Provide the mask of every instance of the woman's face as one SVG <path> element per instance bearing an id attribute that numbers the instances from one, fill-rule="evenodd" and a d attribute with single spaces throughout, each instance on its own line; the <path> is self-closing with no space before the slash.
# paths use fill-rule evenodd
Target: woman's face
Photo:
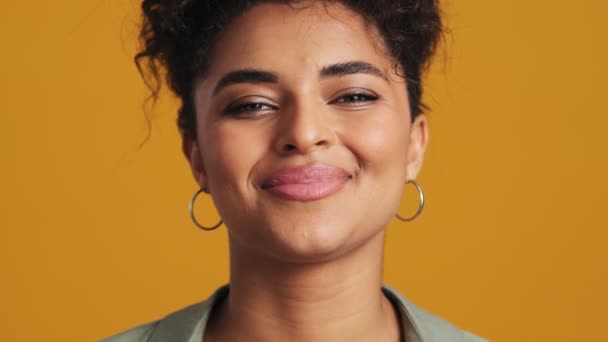
<path id="1" fill-rule="evenodd" d="M 338 4 L 312 5 L 296 8 L 278 4 L 263 4 L 250 9 L 231 23 L 221 35 L 212 52 L 208 72 L 198 80 L 195 89 L 198 141 L 184 140 L 184 149 L 199 185 L 209 191 L 230 235 L 232 248 L 240 248 L 289 261 L 306 262 L 325 260 L 341 255 L 380 235 L 398 208 L 406 181 L 415 178 L 421 164 L 427 138 L 425 120 L 422 115 L 411 125 L 405 81 L 395 74 L 394 64 L 374 30 L 357 14 Z"/>

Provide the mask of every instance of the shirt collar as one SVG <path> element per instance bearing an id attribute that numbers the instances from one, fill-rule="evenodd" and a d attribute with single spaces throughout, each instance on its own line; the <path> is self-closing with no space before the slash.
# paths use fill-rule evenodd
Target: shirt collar
<path id="1" fill-rule="evenodd" d="M 445 341 L 462 342 L 466 341 L 464 333 L 444 320 L 421 309 L 403 297 L 400 293 L 385 284 L 382 289 L 387 298 L 398 308 L 404 333 L 408 342 L 441 342 Z M 221 301 L 229 293 L 229 285 L 221 287 L 205 301 L 191 306 L 170 315 L 159 321 L 150 336 L 148 342 L 162 342 L 166 341 L 183 342 L 202 342 L 205 328 L 214 305 Z"/>

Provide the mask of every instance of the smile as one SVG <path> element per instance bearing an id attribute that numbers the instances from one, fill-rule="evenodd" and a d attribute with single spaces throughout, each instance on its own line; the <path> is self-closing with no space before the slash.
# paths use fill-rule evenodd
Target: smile
<path id="1" fill-rule="evenodd" d="M 323 164 L 313 164 L 297 167 L 291 167 L 279 170 L 266 179 L 262 184 L 262 189 L 267 191 L 272 194 L 286 200 L 299 201 L 310 201 L 319 200 L 330 196 L 341 190 L 344 186 L 352 177 L 350 173 L 340 168 Z"/>

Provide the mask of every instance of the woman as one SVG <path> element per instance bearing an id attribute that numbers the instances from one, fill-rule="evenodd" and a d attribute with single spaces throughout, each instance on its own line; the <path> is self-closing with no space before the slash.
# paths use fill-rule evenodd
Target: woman
<path id="1" fill-rule="evenodd" d="M 420 170 L 427 142 L 427 124 L 421 105 L 421 74 L 433 52 L 442 28 L 436 0 L 368 1 L 262 1 L 144 0 L 143 51 L 137 56 L 138 66 L 143 59 L 157 79 L 161 68 L 166 70 L 168 84 L 182 101 L 178 122 L 183 136 L 183 150 L 200 187 L 191 202 L 203 193 L 211 196 L 223 221 L 210 228 L 193 221 L 203 229 L 216 229 L 222 222 L 228 231 L 231 257 L 230 286 L 221 288 L 206 301 L 114 337 L 106 341 L 430 341 L 482 341 L 413 305 L 392 289 L 382 285 L 382 257 L 386 225 L 396 214 L 405 185 L 413 182 Z"/>

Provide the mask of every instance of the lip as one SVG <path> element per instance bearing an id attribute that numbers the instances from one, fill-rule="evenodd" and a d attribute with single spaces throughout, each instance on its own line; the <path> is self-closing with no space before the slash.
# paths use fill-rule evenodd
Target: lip
<path id="1" fill-rule="evenodd" d="M 319 200 L 330 196 L 341 190 L 344 186 L 352 177 L 350 173 L 341 168 L 329 165 L 316 163 L 302 166 L 284 168 L 279 170 L 271 175 L 262 182 L 261 188 L 276 196 L 286 200 L 299 201 L 310 201 Z"/>

